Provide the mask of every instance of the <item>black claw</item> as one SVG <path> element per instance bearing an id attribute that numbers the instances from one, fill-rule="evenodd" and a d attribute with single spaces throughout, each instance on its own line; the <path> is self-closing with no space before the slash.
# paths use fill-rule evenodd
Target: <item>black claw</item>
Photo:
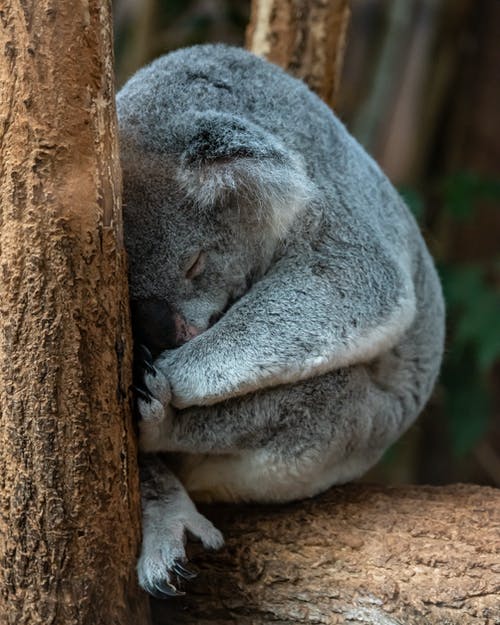
<path id="1" fill-rule="evenodd" d="M 156 377 L 157 371 L 157 369 L 149 362 L 145 360 L 143 362 L 143 366 L 144 368 L 147 372 L 155 377 Z"/>
<path id="2" fill-rule="evenodd" d="M 152 396 L 146 391 L 140 387 L 134 386 L 134 390 L 136 394 L 136 396 L 142 399 L 148 403 L 151 403 Z"/>
<path id="3" fill-rule="evenodd" d="M 138 356 L 139 356 L 147 363 L 151 365 L 153 364 L 153 358 L 151 353 L 149 349 L 143 344 L 139 344 L 138 351 Z"/>
<path id="4" fill-rule="evenodd" d="M 176 574 L 183 578 L 187 580 L 192 580 L 198 576 L 198 572 L 195 571 L 183 565 L 179 562 L 175 562 L 172 569 Z"/>

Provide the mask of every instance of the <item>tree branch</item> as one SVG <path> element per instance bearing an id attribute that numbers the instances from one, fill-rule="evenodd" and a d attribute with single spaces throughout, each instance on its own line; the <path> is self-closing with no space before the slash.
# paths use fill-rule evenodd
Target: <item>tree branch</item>
<path id="1" fill-rule="evenodd" d="M 193 561 L 201 571 L 197 580 L 191 582 L 186 597 L 170 602 L 154 602 L 155 624 L 240 625 L 344 624 L 369 625 L 492 625 L 500 620 L 500 574 L 498 556 L 500 545 L 500 491 L 485 487 L 461 485 L 442 487 L 383 487 L 367 485 L 350 485 L 332 489 L 321 497 L 288 505 L 270 506 L 209 508 L 206 512 L 225 533 L 227 545 L 221 552 L 208 554 L 193 544 Z"/>

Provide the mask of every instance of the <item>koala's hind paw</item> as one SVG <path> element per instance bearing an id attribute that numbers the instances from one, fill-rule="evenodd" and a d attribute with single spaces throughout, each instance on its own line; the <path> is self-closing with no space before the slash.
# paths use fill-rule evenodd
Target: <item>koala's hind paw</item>
<path id="1" fill-rule="evenodd" d="M 172 410 L 170 406 L 171 395 L 170 386 L 165 376 L 151 364 L 144 361 L 145 372 L 143 378 L 145 388 L 135 388 L 138 410 L 140 418 L 139 423 L 139 445 L 141 450 L 147 452 L 166 451 L 171 428 L 172 416 Z"/>
<path id="2" fill-rule="evenodd" d="M 215 549 L 220 548 L 224 541 L 221 533 L 213 525 L 210 521 L 194 510 L 188 518 L 162 519 L 160 526 L 155 524 L 144 536 L 142 551 L 137 567 L 139 582 L 142 588 L 154 596 L 162 599 L 179 596 L 186 594 L 177 588 L 181 580 L 193 580 L 198 574 L 186 565 L 187 560 L 184 547 L 185 533 L 188 532 L 201 540 L 206 548 Z"/>

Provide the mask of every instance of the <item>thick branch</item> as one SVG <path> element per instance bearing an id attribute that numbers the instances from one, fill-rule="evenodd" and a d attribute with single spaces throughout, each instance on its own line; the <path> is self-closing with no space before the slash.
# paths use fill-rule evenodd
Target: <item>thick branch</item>
<path id="1" fill-rule="evenodd" d="M 218 525 L 225 533 L 227 545 L 220 553 L 207 554 L 195 546 L 194 560 L 202 573 L 189 587 L 186 597 L 172 602 L 155 602 L 155 620 L 157 624 L 237 625 L 294 624 L 410 625 L 491 625 L 500 622 L 500 571 L 498 557 L 500 546 L 500 491 L 484 487 L 470 486 L 388 488 L 363 485 L 353 485 L 332 489 L 322 497 L 285 506 L 208 508 L 206 512 L 212 519 L 216 511 Z"/>

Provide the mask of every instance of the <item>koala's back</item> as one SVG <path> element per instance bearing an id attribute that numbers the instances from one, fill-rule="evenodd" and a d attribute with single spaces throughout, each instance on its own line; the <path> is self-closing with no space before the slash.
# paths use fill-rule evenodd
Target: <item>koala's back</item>
<path id="1" fill-rule="evenodd" d="M 415 284 L 418 300 L 425 307 L 427 302 L 443 299 L 433 264 L 416 223 L 402 199 L 375 162 L 349 133 L 328 107 L 301 81 L 290 76 L 278 67 L 242 49 L 223 45 L 202 45 L 179 50 L 161 57 L 135 74 L 118 94 L 117 103 L 122 144 L 129 135 L 146 151 L 180 158 L 186 146 L 186 122 L 200 114 L 231 115 L 259 127 L 274 137 L 299 159 L 318 193 L 322 222 L 322 244 L 327 248 L 346 242 L 358 249 L 377 245 L 386 256 L 399 265 L 405 265 Z M 435 323 L 442 335 L 442 315 Z M 419 280 L 418 273 L 427 274 L 428 280 Z M 425 315 L 418 314 L 415 322 L 423 321 Z M 431 337 L 435 332 L 428 328 Z"/>
<path id="2" fill-rule="evenodd" d="M 169 131 L 175 123 L 176 116 L 192 111 L 215 111 L 228 113 L 244 117 L 280 138 L 291 149 L 303 154 L 313 149 L 331 153 L 333 136 L 337 123 L 327 106 L 301 82 L 291 77 L 277 67 L 242 49 L 219 45 L 203 45 L 184 49 L 165 55 L 139 71 L 118 94 L 118 105 L 119 115 L 139 131 L 152 149 L 177 151 L 176 134 Z"/>
<path id="3" fill-rule="evenodd" d="M 381 441 L 376 445 L 367 433 L 366 445 L 376 447 L 377 454 L 414 419 L 430 392 L 438 372 L 442 349 L 444 321 L 442 298 L 437 275 L 418 228 L 403 201 L 376 164 L 347 131 L 327 106 L 300 81 L 292 78 L 277 67 L 241 49 L 207 45 L 180 50 L 159 59 L 136 74 L 119 93 L 117 101 L 123 150 L 130 138 L 130 162 L 138 161 L 143 151 L 166 157 L 165 167 L 174 163 L 183 168 L 188 136 L 199 120 L 222 121 L 206 138 L 214 153 L 218 136 L 233 119 L 262 129 L 282 148 L 271 153 L 278 158 L 292 154 L 294 163 L 299 160 L 316 193 L 298 212 L 286 236 L 286 244 L 274 256 L 289 271 L 308 269 L 292 274 L 311 278 L 319 267 L 324 288 L 313 292 L 310 319 L 293 319 L 281 328 L 280 341 L 287 333 L 298 340 L 289 342 L 295 350 L 306 344 L 305 361 L 325 344 L 324 326 L 345 314 L 333 329 L 333 335 L 340 328 L 346 335 L 334 345 L 340 349 L 358 331 L 358 320 L 366 320 L 367 332 L 361 338 L 365 351 L 355 346 L 359 366 L 332 371 L 305 382 L 307 389 L 293 386 L 245 395 L 240 403 L 234 399 L 235 412 L 241 416 L 248 402 L 247 418 L 232 419 L 230 423 L 251 421 L 250 415 L 277 414 L 296 390 L 299 400 L 285 410 L 291 414 L 308 398 L 315 398 L 311 414 L 317 413 L 318 428 L 311 427 L 314 436 L 332 421 L 330 405 L 338 409 L 333 421 L 345 423 L 345 435 L 357 437 L 363 458 L 366 452 L 356 432 L 368 432 L 370 422 Z M 341 415 L 338 392 L 332 389 L 343 376 L 353 385 L 346 390 L 345 419 Z M 388 349 L 370 364 L 365 365 L 375 354 L 366 336 Z M 327 479 L 325 484 L 352 478 L 362 463 L 356 468 Z M 301 229 L 299 221 L 310 212 L 315 217 L 313 227 Z M 320 337 L 310 350 L 302 336 L 306 327 L 313 338 Z M 262 483 L 243 463 L 242 474 L 251 477 L 253 487 Z M 198 128 L 196 148 L 203 149 L 204 125 Z M 380 410 L 365 392 L 372 387 L 373 397 L 382 395 Z M 212 482 L 213 474 L 206 467 L 197 473 Z M 231 155 L 237 154 L 226 135 L 224 143 Z M 260 464 L 268 471 L 269 461 L 266 455 Z M 311 477 L 312 490 L 323 487 Z M 252 158 L 259 160 L 259 149 L 253 149 Z M 273 271 L 264 274 L 271 281 Z M 325 273 L 323 264 L 333 270 Z M 399 315 L 393 323 L 393 310 Z M 291 483 L 285 480 L 286 493 Z M 262 168 L 269 167 L 264 158 Z"/>
<path id="4" fill-rule="evenodd" d="M 232 115 L 249 121 L 274 136 L 292 153 L 300 158 L 307 174 L 318 190 L 326 213 L 332 213 L 339 237 L 344 229 L 359 225 L 361 232 L 373 233 L 375 228 L 396 254 L 413 256 L 421 249 L 413 250 L 415 242 L 420 249 L 420 234 L 406 206 L 378 167 L 325 104 L 301 81 L 290 76 L 279 68 L 242 49 L 221 45 L 203 45 L 180 50 L 161 57 L 132 77 L 118 94 L 117 103 L 122 136 L 130 134 L 147 150 L 179 157 L 184 148 L 185 119 L 192 114 L 213 112 Z M 179 119 L 183 120 L 182 128 L 176 127 Z"/>

